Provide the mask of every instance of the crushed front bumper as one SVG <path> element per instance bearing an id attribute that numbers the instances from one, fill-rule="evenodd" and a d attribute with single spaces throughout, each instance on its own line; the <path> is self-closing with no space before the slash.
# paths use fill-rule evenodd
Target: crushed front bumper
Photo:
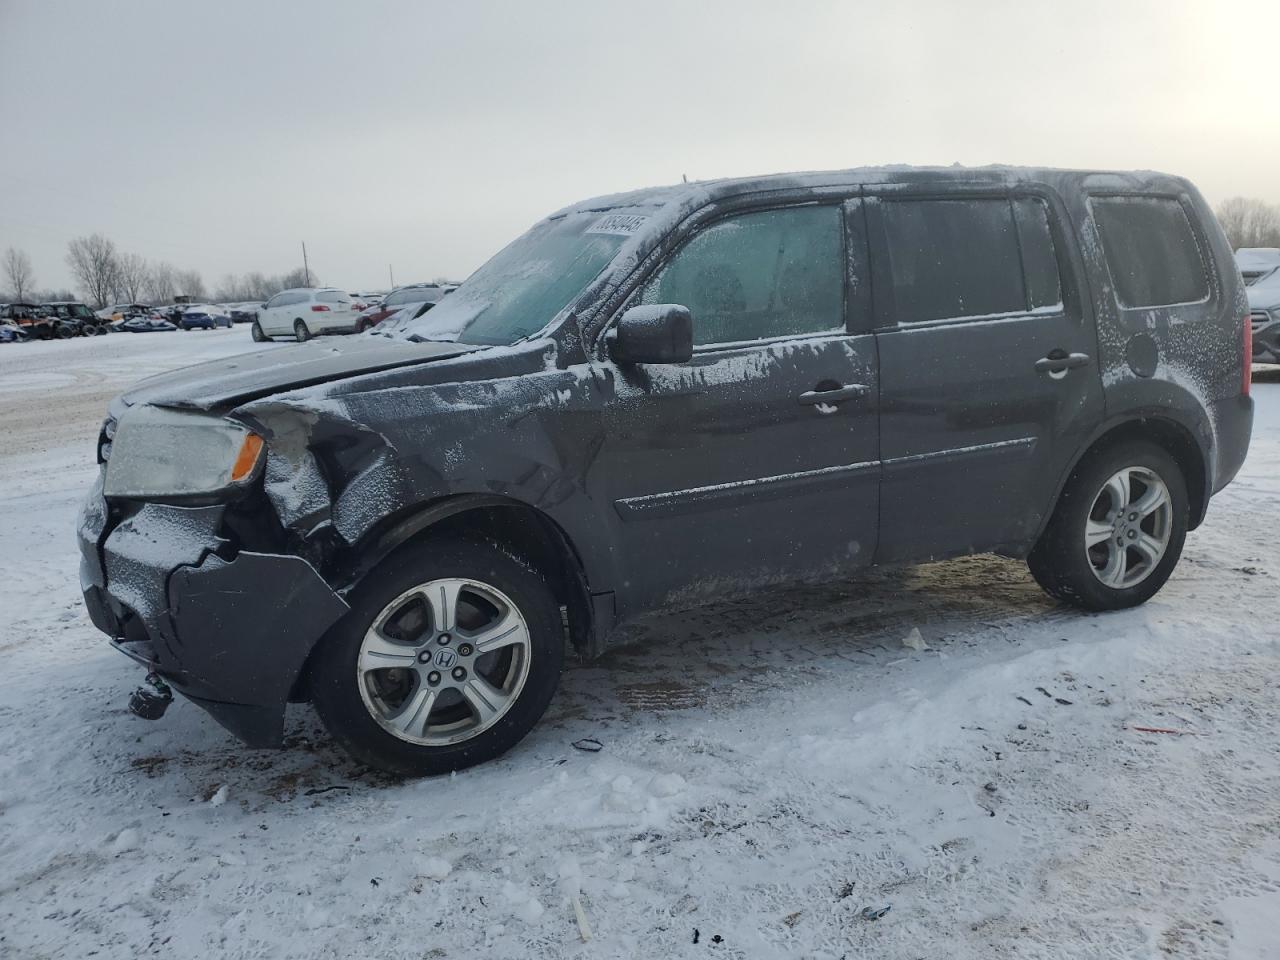
<path id="1" fill-rule="evenodd" d="M 117 514 L 107 507 L 100 477 L 82 507 L 77 525 L 82 588 L 89 617 L 120 651 L 157 672 L 177 690 L 210 713 L 220 723 L 250 746 L 278 746 L 282 740 L 285 703 L 315 642 L 348 610 L 347 604 L 328 585 L 311 564 L 298 556 L 237 550 L 230 540 L 220 535 L 225 506 L 183 507 L 147 503 Z"/>

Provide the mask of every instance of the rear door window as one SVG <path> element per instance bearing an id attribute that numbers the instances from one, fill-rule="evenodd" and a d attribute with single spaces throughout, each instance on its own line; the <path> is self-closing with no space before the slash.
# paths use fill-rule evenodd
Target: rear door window
<path id="1" fill-rule="evenodd" d="M 747 213 L 722 220 L 702 230 L 683 246 L 641 290 L 640 303 L 680 303 L 691 310 L 695 344 L 744 342 L 793 335 L 843 330 L 843 230 L 840 206 L 807 206 Z"/>
<path id="2" fill-rule="evenodd" d="M 1123 197 L 1094 197 L 1090 202 L 1119 302 L 1127 308 L 1165 306 L 1203 301 L 1209 294 L 1208 276 L 1198 242 L 1183 205 L 1174 198 L 1127 196 Z"/>
<path id="3" fill-rule="evenodd" d="M 950 200 L 895 200 L 884 203 L 884 227 L 892 284 L 894 315 L 898 323 L 914 323 L 945 319 L 1007 314 L 1026 311 L 1028 302 L 1023 280 L 1018 234 L 1009 200 L 1001 198 L 970 198 Z"/>

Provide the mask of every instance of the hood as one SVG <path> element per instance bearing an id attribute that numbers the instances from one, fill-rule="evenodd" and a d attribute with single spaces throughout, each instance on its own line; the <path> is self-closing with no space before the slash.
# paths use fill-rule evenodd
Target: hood
<path id="1" fill-rule="evenodd" d="M 1270 310 L 1280 306 L 1280 269 L 1262 278 L 1245 289 L 1250 309 L 1259 309 Z"/>
<path id="2" fill-rule="evenodd" d="M 233 405 L 291 389 L 370 372 L 420 364 L 476 350 L 474 346 L 445 342 L 411 342 L 372 335 L 310 342 L 294 346 L 274 348 L 194 365 L 144 379 L 125 392 L 119 400 L 127 405 L 142 403 L 203 410 Z"/>

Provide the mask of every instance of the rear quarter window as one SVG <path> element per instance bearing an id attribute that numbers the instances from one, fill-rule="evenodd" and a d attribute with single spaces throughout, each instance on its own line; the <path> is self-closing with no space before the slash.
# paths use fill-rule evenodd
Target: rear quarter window
<path id="1" fill-rule="evenodd" d="M 1203 301 L 1210 295 L 1205 260 L 1183 204 L 1174 198 L 1127 196 L 1123 197 L 1093 197 L 1090 203 L 1118 299 L 1122 307 L 1131 308 L 1165 306 Z"/>

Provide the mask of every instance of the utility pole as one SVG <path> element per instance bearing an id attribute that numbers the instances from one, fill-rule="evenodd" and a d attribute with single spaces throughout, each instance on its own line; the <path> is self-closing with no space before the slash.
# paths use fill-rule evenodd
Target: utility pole
<path id="1" fill-rule="evenodd" d="M 391 264 L 388 264 L 389 275 L 390 285 L 393 290 L 395 287 L 394 280 L 394 276 Z"/>
<path id="2" fill-rule="evenodd" d="M 304 263 L 304 268 L 305 286 L 310 287 L 309 267 L 308 265 L 305 241 L 302 241 L 301 245 L 302 247 L 302 252 Z"/>

